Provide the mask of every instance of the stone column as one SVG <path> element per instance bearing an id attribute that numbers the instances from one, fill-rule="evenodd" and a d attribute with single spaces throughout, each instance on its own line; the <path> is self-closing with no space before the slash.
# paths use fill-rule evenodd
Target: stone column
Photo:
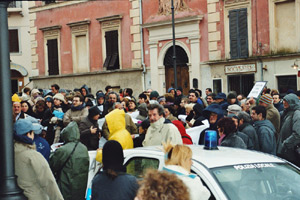
<path id="1" fill-rule="evenodd" d="M 202 79 L 201 75 L 200 64 L 200 36 L 198 35 L 199 36 L 189 37 L 191 49 L 192 49 L 191 54 L 191 62 L 190 60 L 191 66 L 189 70 L 190 74 L 190 86 L 192 89 L 193 85 L 193 80 L 194 78 L 198 79 L 198 88 L 201 88 L 201 79 Z"/>
<path id="2" fill-rule="evenodd" d="M 221 58 L 221 52 L 218 48 L 218 42 L 220 42 L 220 30 L 217 30 L 217 24 L 220 24 L 220 13 L 221 12 L 217 11 L 217 4 L 219 4 L 219 0 L 207 0 L 208 21 L 208 30 L 209 50 L 209 60 L 220 60 Z"/>
<path id="3" fill-rule="evenodd" d="M 151 78 L 151 88 L 154 90 L 158 90 L 158 89 L 160 85 L 158 75 L 159 74 L 157 56 L 158 58 L 158 42 L 156 41 L 152 41 L 154 42 L 148 42 L 149 47 L 150 51 L 150 66 L 151 72 L 150 70 Z"/>
<path id="4" fill-rule="evenodd" d="M 132 20 L 132 24 L 130 27 L 130 32 L 133 37 L 133 41 L 131 43 L 131 51 L 133 52 L 134 56 L 134 57 L 132 60 L 132 67 L 135 68 L 140 68 L 141 66 L 141 43 L 140 32 L 141 28 L 140 19 L 140 13 L 139 0 L 130 0 L 131 2 L 132 7 L 130 10 L 130 17 Z"/>

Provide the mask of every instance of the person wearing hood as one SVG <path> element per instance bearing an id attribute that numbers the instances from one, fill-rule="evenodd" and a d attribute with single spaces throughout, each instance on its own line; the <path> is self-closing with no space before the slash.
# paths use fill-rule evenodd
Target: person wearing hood
<path id="1" fill-rule="evenodd" d="M 28 100 L 28 101 L 32 107 L 36 104 L 34 103 L 36 98 L 41 96 L 40 93 L 41 92 L 37 89 L 32 89 L 31 92 L 30 100 Z"/>
<path id="2" fill-rule="evenodd" d="M 46 160 L 40 153 L 36 151 L 36 147 L 34 141 L 35 136 L 34 131 L 38 131 L 42 128 L 39 126 L 33 125 L 31 121 L 24 119 L 19 119 L 14 125 L 14 137 L 15 141 L 14 146 L 15 173 L 19 187 L 24 191 L 24 195 L 30 200 L 43 199 L 52 199 L 63 200 L 63 197 L 58 187 L 54 177 Z"/>
<path id="3" fill-rule="evenodd" d="M 100 171 L 97 173 L 92 181 L 92 196 L 91 196 L 93 200 L 117 200 L 124 199 L 133 200 L 135 197 L 139 186 L 135 177 L 126 173 L 126 168 L 123 164 L 124 160 L 123 150 L 121 144 L 116 141 L 112 140 L 107 142 L 106 142 L 103 148 L 102 153 L 103 157 L 102 159 L 103 167 L 103 171 Z"/>
<path id="4" fill-rule="evenodd" d="M 229 117 L 224 117 L 217 122 L 217 127 L 219 135 L 219 145 L 222 146 L 232 147 L 237 148 L 246 149 L 247 147 L 247 145 L 246 145 L 241 137 L 237 135 L 237 130 L 235 122 Z"/>
<path id="5" fill-rule="evenodd" d="M 88 151 L 85 145 L 80 142 L 80 134 L 79 129 L 77 123 L 74 121 L 68 124 L 68 126 L 63 129 L 61 133 L 61 137 L 64 142 L 64 145 L 58 148 L 53 154 L 50 158 L 50 162 L 49 163 L 53 173 L 56 174 L 56 177 L 59 188 L 65 200 L 80 200 L 85 199 L 85 194 L 87 185 L 89 166 L 89 158 Z"/>
<path id="6" fill-rule="evenodd" d="M 239 125 L 238 130 L 246 134 L 251 139 L 253 144 L 254 150 L 259 151 L 259 146 L 258 137 L 255 129 L 251 123 L 251 119 L 250 115 L 246 112 L 242 111 L 237 114 L 237 116 L 239 119 Z"/>
<path id="7" fill-rule="evenodd" d="M 184 126 L 181 121 L 177 120 L 175 120 L 171 122 L 178 128 L 178 129 L 181 135 L 181 137 L 184 145 L 185 144 L 191 144 L 189 145 L 193 144 L 191 137 L 186 133 L 186 130 Z"/>
<path id="8" fill-rule="evenodd" d="M 100 118 L 102 118 L 107 114 L 107 110 L 105 110 L 105 94 L 102 92 L 100 92 L 96 94 L 96 100 L 97 106 L 100 112 Z"/>
<path id="9" fill-rule="evenodd" d="M 224 117 L 222 108 L 220 105 L 216 104 L 211 104 L 203 110 L 203 115 L 209 122 L 210 127 L 206 129 L 201 132 L 198 144 L 203 145 L 204 145 L 205 131 L 208 130 L 213 130 L 217 131 L 217 136 L 219 137 L 217 126 L 217 122 L 222 118 Z"/>
<path id="10" fill-rule="evenodd" d="M 147 104 L 145 103 L 141 103 L 138 107 L 139 114 L 136 118 L 137 120 L 141 120 L 142 121 L 146 120 L 148 112 L 147 108 Z"/>
<path id="11" fill-rule="evenodd" d="M 89 108 L 88 112 L 89 112 L 88 116 L 85 118 L 80 122 L 79 123 L 80 136 L 80 140 L 88 149 L 89 150 L 97 150 L 99 141 L 100 131 L 98 124 L 98 120 L 100 116 L 100 111 L 97 106 L 92 106 L 94 107 Z"/>
<path id="12" fill-rule="evenodd" d="M 268 120 L 266 118 L 266 111 L 265 107 L 261 106 L 256 106 L 252 108 L 251 116 L 253 121 L 254 121 L 254 126 L 256 130 L 257 136 L 258 134 L 259 148 L 261 152 L 263 152 L 271 154 L 276 155 L 276 137 L 275 139 L 276 130 L 272 123 Z"/>
<path id="13" fill-rule="evenodd" d="M 281 125 L 280 136 L 278 146 L 278 152 L 277 152 L 279 156 L 295 164 L 299 167 L 300 167 L 300 162 L 299 158 L 297 158 L 294 152 L 295 147 L 300 143 L 300 105 L 298 97 L 294 94 L 287 94 L 283 99 L 284 110 L 281 116 Z"/>
<path id="14" fill-rule="evenodd" d="M 89 93 L 89 89 L 87 85 L 84 84 L 80 89 L 80 91 L 81 95 L 85 98 Z"/>
<path id="15" fill-rule="evenodd" d="M 64 115 L 63 122 L 64 126 L 66 126 L 72 121 L 74 121 L 78 123 L 83 120 L 87 115 L 88 117 L 88 108 L 85 107 L 84 99 L 82 95 L 75 95 L 73 98 L 72 106 L 71 107 Z"/>

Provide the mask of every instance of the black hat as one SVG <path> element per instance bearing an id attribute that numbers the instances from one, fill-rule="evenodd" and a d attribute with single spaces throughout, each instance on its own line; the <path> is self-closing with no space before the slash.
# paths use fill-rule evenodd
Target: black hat
<path id="1" fill-rule="evenodd" d="M 100 115 L 100 111 L 97 106 L 92 106 L 94 107 L 90 107 L 88 111 L 89 112 L 88 116 L 91 117 L 93 117 L 97 115 Z"/>
<path id="2" fill-rule="evenodd" d="M 183 92 L 182 86 L 181 88 L 180 86 L 176 89 L 179 90 L 182 92 Z"/>
<path id="3" fill-rule="evenodd" d="M 110 169 L 116 171 L 121 171 L 125 172 L 126 170 L 124 166 L 123 165 L 124 160 L 124 156 L 122 147 L 119 142 L 112 140 L 110 140 L 105 143 L 105 144 L 102 151 L 103 159 L 102 157 L 103 169 L 105 170 Z"/>
<path id="4" fill-rule="evenodd" d="M 227 96 L 227 99 L 235 99 L 236 97 L 237 96 L 233 93 L 229 93 Z"/>

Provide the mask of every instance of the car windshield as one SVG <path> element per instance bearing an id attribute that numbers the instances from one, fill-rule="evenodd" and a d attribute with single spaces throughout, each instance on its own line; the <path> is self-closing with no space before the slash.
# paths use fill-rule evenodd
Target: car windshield
<path id="1" fill-rule="evenodd" d="M 300 171 L 290 165 L 286 163 L 282 163 L 278 164 L 274 163 L 255 163 L 251 164 L 246 164 L 222 167 L 210 169 L 216 178 L 229 199 L 233 200 L 237 199 L 250 200 L 265 200 L 269 199 L 276 200 L 282 200 L 300 199 Z"/>

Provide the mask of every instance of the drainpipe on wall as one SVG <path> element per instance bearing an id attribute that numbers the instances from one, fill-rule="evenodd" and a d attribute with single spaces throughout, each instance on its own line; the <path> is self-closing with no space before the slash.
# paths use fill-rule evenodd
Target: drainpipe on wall
<path id="1" fill-rule="evenodd" d="M 261 81 L 263 81 L 263 69 L 264 71 L 263 66 L 263 62 L 261 58 L 259 56 L 258 59 L 261 65 L 260 70 L 261 68 Z"/>
<path id="2" fill-rule="evenodd" d="M 142 75 L 143 87 L 143 91 L 147 90 L 146 89 L 146 81 L 145 81 L 146 67 L 144 61 L 144 48 L 143 44 L 144 46 L 143 35 L 143 30 L 142 26 L 143 22 L 142 11 L 142 0 L 139 0 L 139 4 L 140 20 L 140 30 L 141 46 L 141 61 L 143 69 Z"/>

